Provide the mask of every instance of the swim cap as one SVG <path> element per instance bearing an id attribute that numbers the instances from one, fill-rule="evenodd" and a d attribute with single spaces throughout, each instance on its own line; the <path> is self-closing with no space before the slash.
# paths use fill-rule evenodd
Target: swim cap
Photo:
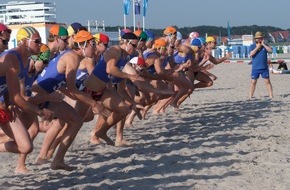
<path id="1" fill-rule="evenodd" d="M 0 23 L 0 32 L 5 31 L 9 31 L 7 32 L 11 33 L 11 29 L 10 29 L 5 25 L 2 23 Z"/>
<path id="2" fill-rule="evenodd" d="M 68 31 L 68 35 L 70 36 L 77 33 L 78 31 L 83 30 L 87 30 L 86 28 L 79 23 L 77 22 L 76 22 L 72 23 L 72 24 L 68 26 L 67 31 Z"/>
<path id="3" fill-rule="evenodd" d="M 94 39 L 94 38 L 90 32 L 83 30 L 82 30 L 78 32 L 77 33 L 74 37 L 74 42 L 80 43 L 83 42 L 88 41 Z"/>
<path id="4" fill-rule="evenodd" d="M 68 32 L 67 29 L 62 26 L 58 25 L 54 25 L 50 28 L 49 33 L 54 35 L 57 36 L 68 36 Z"/>
<path id="5" fill-rule="evenodd" d="M 17 33 L 16 35 L 16 39 L 18 43 L 19 42 L 24 39 L 29 39 L 31 38 L 33 34 L 38 33 L 38 31 L 34 28 L 30 26 L 26 26 L 21 28 L 20 28 Z"/>
<path id="6" fill-rule="evenodd" d="M 46 44 L 42 44 L 42 46 L 40 48 L 40 52 L 45 52 L 49 50 L 50 50 L 48 46 Z"/>
<path id="7" fill-rule="evenodd" d="M 139 57 L 133 57 L 129 62 L 134 65 L 137 65 L 135 64 L 142 66 L 146 66 L 145 60 L 143 58 Z"/>
<path id="8" fill-rule="evenodd" d="M 136 30 L 134 33 L 138 38 L 139 40 L 143 41 L 147 41 L 148 37 L 146 33 L 144 31 L 140 30 Z"/>
<path id="9" fill-rule="evenodd" d="M 139 29 L 135 31 L 134 34 L 138 37 L 139 37 L 142 31 L 143 30 Z"/>
<path id="10" fill-rule="evenodd" d="M 177 31 L 174 27 L 170 26 L 166 28 L 163 33 L 164 35 L 168 35 L 175 34 Z"/>
<path id="11" fill-rule="evenodd" d="M 166 47 L 167 43 L 166 43 L 165 39 L 161 38 L 159 38 L 155 40 L 154 44 L 154 48 Z"/>
<path id="12" fill-rule="evenodd" d="M 189 38 L 194 39 L 199 37 L 199 33 L 197 32 L 192 32 L 189 34 Z"/>
<path id="13" fill-rule="evenodd" d="M 123 36 L 122 34 L 122 39 L 130 39 L 128 40 L 132 39 L 130 40 L 134 39 L 138 39 L 138 37 L 132 32 L 129 32 L 125 33 Z"/>
<path id="14" fill-rule="evenodd" d="M 122 36 L 126 33 L 132 32 L 132 30 L 128 29 L 125 29 L 121 30 L 121 36 Z"/>
<path id="15" fill-rule="evenodd" d="M 216 41 L 214 37 L 212 36 L 208 36 L 206 39 L 207 44 L 209 42 L 215 42 Z"/>
<path id="16" fill-rule="evenodd" d="M 109 37 L 106 35 L 102 33 L 98 33 L 94 35 L 93 36 L 97 42 L 100 42 L 108 44 L 109 42 Z"/>
<path id="17" fill-rule="evenodd" d="M 182 39 L 182 35 L 178 30 L 177 32 L 177 38 L 175 39 L 180 40 Z"/>
<path id="18" fill-rule="evenodd" d="M 153 32 L 148 30 L 146 30 L 145 33 L 146 33 L 148 38 L 147 37 L 147 41 L 151 41 L 155 39 L 155 36 Z"/>
<path id="19" fill-rule="evenodd" d="M 38 61 L 41 61 L 46 62 L 50 60 L 51 53 L 49 47 L 45 44 L 43 44 L 40 49 L 40 53 L 37 58 Z"/>
<path id="20" fill-rule="evenodd" d="M 203 46 L 206 42 L 205 38 L 203 37 L 199 37 L 198 38 L 201 42 Z"/>
<path id="21" fill-rule="evenodd" d="M 201 47 L 203 44 L 204 46 L 205 40 L 203 37 L 198 37 L 200 38 L 196 38 L 192 40 L 191 45 L 194 46 Z"/>

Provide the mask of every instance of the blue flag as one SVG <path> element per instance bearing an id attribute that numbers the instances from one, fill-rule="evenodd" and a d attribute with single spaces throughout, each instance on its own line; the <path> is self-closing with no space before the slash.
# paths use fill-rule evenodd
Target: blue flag
<path id="1" fill-rule="evenodd" d="M 145 18 L 147 9 L 148 4 L 148 0 L 143 0 L 143 15 Z"/>
<path id="2" fill-rule="evenodd" d="M 131 4 L 131 0 L 123 0 L 124 9 L 124 13 L 125 15 L 129 15 L 130 8 Z"/>
<path id="3" fill-rule="evenodd" d="M 141 12 L 140 8 L 141 10 L 140 0 L 135 0 L 135 15 L 140 15 Z"/>

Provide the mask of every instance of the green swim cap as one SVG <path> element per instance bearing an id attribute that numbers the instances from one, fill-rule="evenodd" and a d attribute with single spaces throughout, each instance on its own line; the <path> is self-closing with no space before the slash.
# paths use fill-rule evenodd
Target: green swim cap
<path id="1" fill-rule="evenodd" d="M 147 41 L 148 37 L 146 33 L 143 31 L 142 31 L 139 37 L 140 40 L 141 38 L 141 41 Z"/>
<path id="2" fill-rule="evenodd" d="M 46 51 L 39 54 L 37 60 L 39 61 L 48 62 L 50 59 L 51 54 L 49 50 Z"/>

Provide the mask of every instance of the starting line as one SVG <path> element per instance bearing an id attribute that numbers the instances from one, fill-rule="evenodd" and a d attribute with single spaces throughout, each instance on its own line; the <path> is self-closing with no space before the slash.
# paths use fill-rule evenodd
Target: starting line
<path id="1" fill-rule="evenodd" d="M 226 64 L 231 63 L 248 63 L 252 60 L 227 60 L 223 61 L 223 63 L 228 63 Z"/>
<path id="2" fill-rule="evenodd" d="M 251 59 L 230 59 L 223 61 L 223 63 L 247 63 L 251 62 Z M 283 60 L 287 63 L 290 63 L 290 58 L 283 58 L 285 59 L 281 58 L 279 58 L 275 59 L 271 58 L 269 59 L 273 62 L 277 62 L 279 60 Z"/>

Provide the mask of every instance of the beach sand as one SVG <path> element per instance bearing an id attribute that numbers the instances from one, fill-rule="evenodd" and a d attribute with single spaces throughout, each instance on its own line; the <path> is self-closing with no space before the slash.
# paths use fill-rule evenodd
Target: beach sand
<path id="1" fill-rule="evenodd" d="M 34 152 L 28 158 L 28 168 L 34 172 L 28 175 L 17 175 L 13 173 L 15 166 L 17 155 L 9 153 L 0 153 L 1 168 L 0 177 L 0 189 L 88 189 L 130 189 L 134 190 L 169 189 L 224 190 L 287 190 L 290 186 L 290 90 L 290 75 L 270 75 L 274 91 L 274 100 L 269 100 L 263 79 L 258 80 L 254 99 L 248 100 L 251 66 L 245 63 L 231 63 L 217 65 L 210 71 L 219 77 L 210 88 L 196 90 L 183 104 L 179 114 L 169 107 L 165 115 L 152 115 L 150 111 L 147 120 L 134 120 L 134 127 L 125 129 L 125 138 L 133 143 L 133 147 L 114 147 L 103 144 L 99 145 L 89 145 L 89 134 L 95 122 L 86 123 L 82 128 L 66 156 L 66 163 L 79 167 L 76 171 L 71 172 L 50 170 L 49 164 L 38 166 L 33 164 L 42 143 L 43 134 L 37 135 Z M 115 137 L 115 129 L 110 129 L 110 136 Z"/>

